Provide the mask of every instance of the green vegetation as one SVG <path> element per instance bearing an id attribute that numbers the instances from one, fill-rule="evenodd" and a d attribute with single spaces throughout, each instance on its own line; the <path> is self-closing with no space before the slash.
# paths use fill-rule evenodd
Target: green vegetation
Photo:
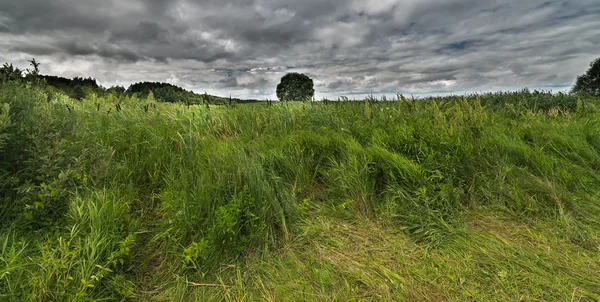
<path id="1" fill-rule="evenodd" d="M 590 63 L 590 67 L 585 74 L 578 76 L 575 84 L 573 88 L 572 87 L 572 92 L 578 93 L 580 92 L 587 93 L 593 96 L 600 97 L 600 58 L 598 58 Z"/>
<path id="2" fill-rule="evenodd" d="M 281 101 L 289 101 L 312 100 L 315 92 L 314 87 L 313 80 L 306 75 L 298 73 L 288 73 L 281 78 L 281 82 L 277 85 L 276 90 L 277 97 Z"/>
<path id="3" fill-rule="evenodd" d="M 242 102 L 239 99 L 231 100 L 206 94 L 200 95 L 177 86 L 168 83 L 148 82 L 144 82 L 140 83 L 136 83 L 130 86 L 124 93 L 130 96 L 136 96 L 140 98 L 147 98 L 151 91 L 155 99 L 160 102 L 168 102 L 172 103 L 179 102 L 187 104 L 227 104 L 230 102 Z"/>
<path id="4" fill-rule="evenodd" d="M 258 100 L 247 100 L 236 98 L 229 98 L 210 95 L 206 94 L 198 94 L 168 83 L 150 82 L 143 82 L 132 84 L 126 89 L 121 86 L 114 86 L 109 88 L 105 88 L 99 85 L 95 79 L 90 77 L 86 78 L 78 77 L 71 79 L 49 75 L 39 75 L 39 64 L 32 58 L 31 62 L 33 69 L 23 76 L 24 71 L 14 67 L 12 64 L 7 63 L 0 67 L 0 81 L 24 81 L 31 82 L 35 79 L 45 83 L 45 90 L 50 96 L 61 95 L 65 95 L 69 97 L 80 101 L 88 97 L 112 97 L 118 99 L 125 97 L 136 97 L 140 99 L 146 99 L 151 92 L 154 99 L 159 102 L 184 103 L 188 105 L 201 104 L 214 104 L 221 105 L 225 104 L 250 103 L 254 103 Z"/>
<path id="5" fill-rule="evenodd" d="M 375 101 L 256 104 L 232 106 L 188 106 L 184 103 L 160 103 L 153 97 L 90 94 L 78 101 L 58 91 L 49 94 L 44 84 L 3 79 L 0 92 L 0 301 L 77 301 L 130 299 L 144 301 L 231 301 L 474 300 L 483 301 L 498 300 L 591 301 L 600 299 L 600 100 L 591 97 L 530 91 L 417 100 Z"/>
<path id="6" fill-rule="evenodd" d="M 50 93 L 54 94 L 58 92 L 65 94 L 74 99 L 81 100 L 86 97 L 86 95 L 94 93 L 99 94 L 104 94 L 105 92 L 103 88 L 97 84 L 96 80 L 92 78 L 86 78 L 76 77 L 72 79 L 68 79 L 63 77 L 44 75 L 39 77 L 48 84 L 47 89 Z M 115 86 L 111 91 L 118 89 Z"/>

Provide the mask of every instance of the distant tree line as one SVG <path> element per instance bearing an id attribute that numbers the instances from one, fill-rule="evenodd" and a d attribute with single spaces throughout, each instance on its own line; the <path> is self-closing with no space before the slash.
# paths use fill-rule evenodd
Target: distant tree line
<path id="1" fill-rule="evenodd" d="M 181 102 L 195 104 L 203 103 L 205 100 L 205 96 L 197 94 L 191 91 L 188 91 L 182 88 L 169 83 L 153 82 L 139 82 L 131 85 L 125 92 L 125 94 L 132 95 L 136 95 L 141 98 L 146 98 L 151 91 L 157 101 L 174 103 L 177 102 Z M 212 100 L 208 99 L 209 103 Z"/>
<path id="2" fill-rule="evenodd" d="M 47 75 L 39 75 L 40 79 L 44 80 L 50 87 L 51 85 L 51 90 L 56 90 L 61 92 L 71 97 L 72 98 L 80 100 L 86 97 L 89 93 L 103 94 L 105 93 L 105 89 L 98 85 L 95 79 L 91 78 L 92 77 L 87 78 L 77 77 L 70 79 L 62 77 Z"/>
<path id="3" fill-rule="evenodd" d="M 141 99 L 146 99 L 151 91 L 157 101 L 174 103 L 179 102 L 190 105 L 197 104 L 225 104 L 257 102 L 257 100 L 246 100 L 235 98 L 220 97 L 207 94 L 199 94 L 169 83 L 153 82 L 141 82 L 130 85 L 127 89 L 121 86 L 113 86 L 109 88 L 103 87 L 97 83 L 96 79 L 90 77 L 86 78 L 80 77 L 76 77 L 71 79 L 52 75 L 39 75 L 39 64 L 33 59 L 31 59 L 33 70 L 22 70 L 7 63 L 0 67 L 0 81 L 37 81 L 46 84 L 47 91 L 51 94 L 62 93 L 74 99 L 81 100 L 87 96 L 93 94 L 100 96 L 111 94 L 122 96 L 136 96 Z"/>
<path id="4" fill-rule="evenodd" d="M 179 102 L 189 105 L 198 104 L 226 104 L 259 102 L 255 100 L 246 100 L 213 96 L 206 93 L 199 94 L 169 83 L 153 82 L 141 82 L 133 84 L 127 89 L 121 86 L 115 86 L 108 88 L 101 87 L 94 78 L 76 77 L 72 79 L 56 76 L 39 74 L 40 63 L 30 59 L 32 69 L 21 70 L 7 63 L 0 67 L 0 81 L 35 81 L 47 84 L 47 90 L 51 93 L 60 92 L 80 101 L 90 94 L 103 95 L 110 94 L 136 96 L 145 100 L 151 91 L 157 101 L 174 103 Z M 301 100 L 309 100 L 315 96 L 313 80 L 304 74 L 294 73 L 287 73 L 276 88 L 277 97 L 282 101 Z M 588 94 L 600 98 L 600 57 L 591 63 L 589 68 L 585 74 L 578 76 L 571 92 Z"/>

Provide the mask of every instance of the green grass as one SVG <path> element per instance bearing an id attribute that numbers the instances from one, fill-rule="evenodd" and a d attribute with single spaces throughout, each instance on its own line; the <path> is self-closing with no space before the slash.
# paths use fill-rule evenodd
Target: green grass
<path id="1" fill-rule="evenodd" d="M 246 289 L 250 300 L 338 300 L 342 301 L 357 300 L 429 300 L 433 301 L 446 300 L 460 301 L 469 300 L 489 301 L 494 300 L 542 300 L 549 301 L 598 300 L 597 273 L 600 266 L 597 252 L 584 250 L 540 229 L 547 226 L 522 224 L 509 217 L 489 217 L 489 211 L 470 213 L 469 222 L 463 231 L 463 235 L 439 249 L 427 250 L 393 227 L 382 222 L 357 219 L 350 220 L 326 218 L 326 214 L 307 221 L 297 239 L 264 260 L 251 262 Z"/>
<path id="2" fill-rule="evenodd" d="M 0 91 L 0 190 L 0 299 L 9 301 L 170 300 L 226 301 L 283 300 L 351 301 L 366 300 L 590 301 L 600 299 L 600 175 L 600 116 L 597 99 L 573 95 L 523 92 L 416 100 L 343 102 L 255 104 L 205 107 L 158 103 L 152 100 L 93 96 L 78 102 L 59 94 L 49 97 L 43 87 L 3 82 Z"/>

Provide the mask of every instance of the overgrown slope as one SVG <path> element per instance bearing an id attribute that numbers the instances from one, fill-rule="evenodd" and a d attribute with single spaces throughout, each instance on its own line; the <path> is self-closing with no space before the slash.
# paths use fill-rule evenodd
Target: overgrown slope
<path id="1" fill-rule="evenodd" d="M 600 255 L 600 115 L 596 98 L 524 92 L 413 101 L 292 103 L 199 107 L 136 100 L 95 97 L 77 101 L 59 94 L 49 98 L 43 88 L 12 82 L 1 84 L 0 165 L 1 174 L 0 297 L 4 300 L 54 300 L 63 301 L 131 298 L 141 300 L 376 300 L 535 300 L 600 299 Z"/>

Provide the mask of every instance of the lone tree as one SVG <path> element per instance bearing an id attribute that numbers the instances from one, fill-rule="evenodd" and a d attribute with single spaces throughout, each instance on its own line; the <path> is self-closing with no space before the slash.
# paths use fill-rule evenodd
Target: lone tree
<path id="1" fill-rule="evenodd" d="M 600 97 L 600 58 L 598 58 L 590 64 L 590 67 L 585 74 L 578 76 L 575 85 L 572 89 L 572 92 L 576 93 L 579 92 L 586 92 L 596 97 Z"/>
<path id="2" fill-rule="evenodd" d="M 282 77 L 281 82 L 277 85 L 276 94 L 280 101 L 303 100 L 314 97 L 314 87 L 313 80 L 307 76 L 303 74 L 295 73 L 289 73 Z"/>

